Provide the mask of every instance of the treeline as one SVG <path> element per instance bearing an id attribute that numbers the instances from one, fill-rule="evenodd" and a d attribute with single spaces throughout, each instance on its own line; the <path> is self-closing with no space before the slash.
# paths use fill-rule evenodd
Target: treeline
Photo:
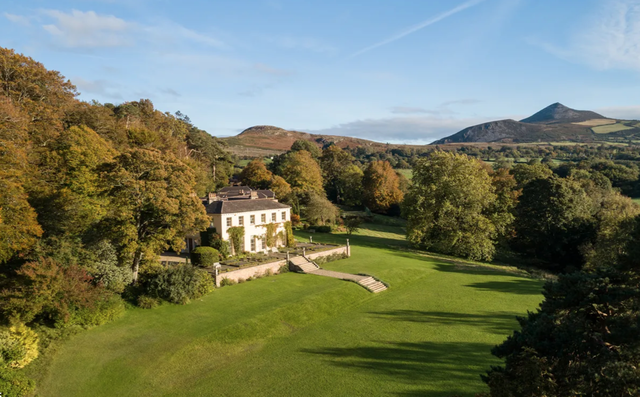
<path id="1" fill-rule="evenodd" d="M 492 167 L 467 155 L 440 151 L 419 160 L 414 168 L 413 182 L 405 199 L 404 213 L 408 221 L 408 239 L 414 246 L 439 252 L 479 260 L 491 260 L 497 252 L 514 252 L 528 262 L 555 272 L 566 272 L 609 262 L 621 252 L 628 242 L 629 228 L 634 218 L 640 214 L 640 207 L 619 191 L 629 182 L 637 180 L 639 171 L 608 161 L 597 161 L 566 164 L 553 168 L 537 161 L 516 165 L 510 168 Z"/>
<path id="2" fill-rule="evenodd" d="M 332 224 L 339 220 L 337 207 L 333 203 L 350 207 L 365 206 L 372 211 L 392 215 L 400 215 L 400 207 L 410 182 L 403 176 L 397 173 L 387 161 L 372 161 L 365 165 L 359 164 L 349 152 L 334 145 L 327 146 L 323 151 L 311 141 L 299 140 L 292 145 L 291 150 L 275 158 L 268 166 L 260 159 L 254 159 L 243 169 L 239 176 L 243 184 L 260 189 L 272 189 L 279 200 L 291 205 L 295 215 L 304 217 L 313 224 L 318 225 Z"/>
<path id="3" fill-rule="evenodd" d="M 117 317 L 124 309 L 123 296 L 133 300 L 140 295 L 183 303 L 210 290 L 211 278 L 203 271 L 188 267 L 165 269 L 157 267 L 157 255 L 168 248 L 181 249 L 186 234 L 204 229 L 209 223 L 198 196 L 227 184 L 234 163 L 222 142 L 199 129 L 185 115 L 160 112 L 146 99 L 117 105 L 78 101 L 76 88 L 57 72 L 48 70 L 42 64 L 8 49 L 0 48 L 0 390 L 7 395 L 27 395 L 33 388 L 33 382 L 22 375 L 21 369 L 35 359 L 47 340 L 74 328 L 98 325 Z M 136 288 L 129 286 L 138 278 Z"/>

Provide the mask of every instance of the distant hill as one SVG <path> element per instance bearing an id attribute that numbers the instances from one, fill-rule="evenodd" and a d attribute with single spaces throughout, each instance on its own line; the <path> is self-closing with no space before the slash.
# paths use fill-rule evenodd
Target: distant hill
<path id="1" fill-rule="evenodd" d="M 613 142 L 640 139 L 640 122 L 633 120 L 619 120 L 609 119 L 597 113 L 590 111 L 574 110 L 559 103 L 555 103 L 520 121 L 510 120 L 502 120 L 490 122 L 468 127 L 450 136 L 431 143 L 436 144 L 488 142 L 511 143 L 558 142 L 591 142 L 600 141 Z"/>
<path id="2" fill-rule="evenodd" d="M 567 107 L 559 103 L 554 103 L 531 116 L 520 121 L 523 123 L 541 123 L 545 124 L 552 123 L 570 123 L 581 122 L 594 119 L 605 119 L 605 117 L 597 113 L 590 111 L 575 110 Z"/>
<path id="3" fill-rule="evenodd" d="M 389 146 L 386 144 L 358 138 L 340 136 L 313 134 L 304 132 L 287 130 L 278 127 L 262 125 L 251 127 L 246 129 L 236 136 L 221 139 L 229 145 L 231 151 L 238 155 L 260 155 L 277 154 L 289 150 L 292 144 L 297 140 L 301 139 L 313 142 L 320 148 L 331 142 L 342 148 L 351 147 L 351 148 L 364 147 L 368 147 L 379 151 Z M 399 145 L 389 145 L 394 147 Z"/>

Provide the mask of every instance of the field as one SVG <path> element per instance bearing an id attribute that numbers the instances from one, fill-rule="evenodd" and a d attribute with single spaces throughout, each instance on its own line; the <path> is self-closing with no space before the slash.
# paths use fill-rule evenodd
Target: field
<path id="1" fill-rule="evenodd" d="M 599 134 L 604 134 L 627 130 L 634 128 L 621 123 L 614 123 L 616 124 L 611 124 L 598 126 L 592 128 L 593 132 Z"/>
<path id="2" fill-rule="evenodd" d="M 614 124 L 618 121 L 610 119 L 592 119 L 586 121 L 573 123 L 571 124 L 594 127 L 605 125 Z"/>
<path id="3" fill-rule="evenodd" d="M 640 198 L 633 198 L 632 200 L 639 205 L 640 205 Z"/>
<path id="4" fill-rule="evenodd" d="M 60 347 L 48 370 L 37 372 L 39 396 L 359 396 L 385 395 L 408 396 L 469 396 L 486 389 L 478 376 L 491 366 L 500 362 L 489 353 L 492 346 L 499 343 L 517 327 L 516 317 L 536 308 L 541 299 L 541 282 L 501 268 L 447 260 L 408 250 L 403 235 L 402 223 L 366 224 L 357 235 L 313 234 L 314 241 L 343 243 L 348 236 L 352 245 L 353 257 L 323 265 L 327 269 L 374 275 L 389 284 L 390 289 L 375 296 L 353 283 L 311 275 L 288 273 L 223 288 L 186 306 L 164 305 L 154 310 L 132 309 L 117 321 L 79 334 Z M 297 237 L 306 240 L 309 235 L 299 232 Z"/>
<path id="5" fill-rule="evenodd" d="M 401 174 L 405 177 L 410 180 L 412 179 L 412 175 L 413 171 L 412 169 L 396 169 L 397 172 Z"/>

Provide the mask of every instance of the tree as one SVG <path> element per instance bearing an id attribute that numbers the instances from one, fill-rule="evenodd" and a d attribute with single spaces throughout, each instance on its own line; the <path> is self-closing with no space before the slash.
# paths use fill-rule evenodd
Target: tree
<path id="1" fill-rule="evenodd" d="M 322 153 L 319 147 L 313 142 L 302 139 L 298 139 L 291 145 L 290 151 L 294 152 L 299 151 L 306 151 L 310 153 L 312 157 L 316 159 L 320 157 Z"/>
<path id="2" fill-rule="evenodd" d="M 299 196 L 305 193 L 311 193 L 324 194 L 322 174 L 320 167 L 308 151 L 304 150 L 289 152 L 284 160 L 282 166 L 282 172 L 281 176 L 289 183 L 292 189 L 293 193 Z"/>
<path id="3" fill-rule="evenodd" d="M 282 177 L 275 175 L 271 180 L 269 188 L 274 192 L 276 198 L 282 201 L 288 201 L 290 195 L 292 191 L 291 186 Z"/>
<path id="4" fill-rule="evenodd" d="M 578 182 L 573 180 L 553 177 L 546 179 L 535 179 L 525 185 L 516 210 L 515 231 L 516 235 L 512 242 L 512 246 L 516 251 L 545 261 L 551 264 L 560 265 L 560 271 L 568 267 L 580 268 L 584 263 L 583 251 L 587 243 L 593 240 L 594 226 L 593 217 L 596 210 L 592 201 Z"/>
<path id="5" fill-rule="evenodd" d="M 397 205 L 402 202 L 404 196 L 400 188 L 400 182 L 396 173 L 387 161 L 371 161 L 365 170 L 362 183 L 363 187 L 363 203 L 372 211 L 386 213 L 393 205 Z"/>
<path id="6" fill-rule="evenodd" d="M 513 167 L 510 172 L 515 178 L 517 182 L 517 188 L 520 189 L 530 182 L 537 179 L 548 179 L 553 175 L 553 171 L 548 167 L 540 163 L 534 163 L 532 164 L 518 164 Z"/>
<path id="7" fill-rule="evenodd" d="M 310 196 L 304 212 L 307 220 L 314 224 L 324 225 L 327 222 L 335 222 L 335 220 L 339 214 L 339 209 L 324 197 L 317 194 L 312 194 Z"/>
<path id="8" fill-rule="evenodd" d="M 415 163 L 413 174 L 413 183 L 405 200 L 403 211 L 407 219 L 407 237 L 413 246 L 477 260 L 490 260 L 494 254 L 498 230 L 494 222 L 495 202 L 497 198 L 491 177 L 481 162 L 467 156 L 448 152 L 436 151 Z"/>
<path id="9" fill-rule="evenodd" d="M 25 116 L 7 100 L 0 99 L 0 263 L 6 262 L 15 255 L 26 251 L 34 245 L 43 232 L 37 220 L 37 214 L 28 201 L 28 195 L 23 185 L 31 173 L 31 169 L 27 157 L 27 149 L 29 145 Z"/>
<path id="10" fill-rule="evenodd" d="M 344 224 L 346 228 L 348 236 L 349 234 L 350 236 L 353 232 L 357 232 L 359 230 L 361 223 L 362 225 L 363 219 L 360 217 L 349 217 L 345 219 Z"/>
<path id="11" fill-rule="evenodd" d="M 346 190 L 350 188 L 349 186 L 344 184 L 344 174 L 346 169 L 352 164 L 354 159 L 352 155 L 337 146 L 333 145 L 324 150 L 320 159 L 320 163 L 322 170 L 325 183 L 325 188 L 328 198 L 338 203 L 341 203 Z"/>
<path id="12" fill-rule="evenodd" d="M 104 167 L 103 176 L 113 205 L 106 223 L 111 235 L 121 250 L 121 257 L 130 262 L 136 283 L 141 261 L 146 258 L 151 259 L 171 246 L 177 252 L 184 247 L 184 236 L 206 228 L 209 222 L 203 206 L 193 191 L 195 184 L 192 170 L 171 155 L 161 153 L 155 150 L 131 149 L 118 156 L 115 160 Z"/>
<path id="13" fill-rule="evenodd" d="M 344 204 L 350 206 L 358 206 L 362 204 L 362 200 L 363 188 L 362 183 L 364 174 L 361 168 L 354 164 L 351 164 L 343 169 L 341 173 L 338 176 L 337 184 L 342 192 L 341 201 Z"/>
<path id="14" fill-rule="evenodd" d="M 249 186 L 255 189 L 268 189 L 273 179 L 273 174 L 267 169 L 262 159 L 254 159 L 244 167 L 240 175 L 240 179 L 244 185 Z"/>

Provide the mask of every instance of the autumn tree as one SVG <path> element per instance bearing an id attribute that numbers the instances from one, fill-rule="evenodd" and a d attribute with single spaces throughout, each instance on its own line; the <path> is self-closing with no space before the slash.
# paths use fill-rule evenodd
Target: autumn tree
<path id="1" fill-rule="evenodd" d="M 320 167 L 308 151 L 304 150 L 289 152 L 282 164 L 281 176 L 289 183 L 294 193 L 298 195 L 311 192 L 319 194 L 324 194 L 322 173 Z"/>
<path id="2" fill-rule="evenodd" d="M 240 175 L 240 179 L 244 185 L 257 189 L 267 189 L 270 185 L 274 175 L 268 170 L 262 159 L 254 159 L 244 167 Z"/>
<path id="3" fill-rule="evenodd" d="M 204 230 L 209 223 L 204 208 L 193 191 L 195 184 L 193 173 L 188 167 L 171 155 L 161 153 L 155 150 L 131 149 L 116 157 L 114 161 L 104 167 L 103 175 L 112 203 L 112 207 L 106 223 L 113 239 L 119 246 L 123 259 L 129 260 L 136 281 L 140 264 L 143 259 L 151 259 L 170 247 L 178 251 L 184 247 L 184 236 L 188 233 Z"/>
<path id="4" fill-rule="evenodd" d="M 280 176 L 275 175 L 271 178 L 269 189 L 273 191 L 277 199 L 284 202 L 288 202 L 290 200 L 290 196 L 292 192 L 291 186 Z"/>
<path id="5" fill-rule="evenodd" d="M 398 176 L 388 161 L 371 161 L 368 165 L 364 172 L 362 183 L 363 193 L 363 203 L 372 211 L 385 213 L 394 205 L 399 205 L 402 201 L 404 196 L 400 188 L 400 182 Z"/>
<path id="6" fill-rule="evenodd" d="M 339 175 L 337 184 L 340 188 L 342 192 L 341 201 L 343 204 L 351 206 L 358 206 L 362 204 L 363 186 L 363 180 L 364 174 L 361 168 L 354 164 L 351 164 L 343 169 Z"/>
<path id="7" fill-rule="evenodd" d="M 26 116 L 13 106 L 9 99 L 0 99 L 0 263 L 7 261 L 16 254 L 26 251 L 34 245 L 42 234 L 42 230 L 37 221 L 37 215 L 28 201 L 28 196 L 23 184 L 28 178 L 31 168 L 27 158 L 27 149 L 29 145 Z"/>
<path id="8" fill-rule="evenodd" d="M 503 213 L 506 209 L 496 207 L 498 197 L 493 179 L 481 162 L 467 156 L 448 152 L 436 151 L 425 158 L 418 160 L 414 168 L 412 185 L 406 198 L 403 210 L 408 221 L 407 228 L 407 238 L 414 246 L 476 260 L 489 260 L 494 256 L 496 242 L 503 223 L 508 222 Z M 505 193 L 503 199 L 508 209 L 511 205 L 508 201 L 509 195 Z"/>

